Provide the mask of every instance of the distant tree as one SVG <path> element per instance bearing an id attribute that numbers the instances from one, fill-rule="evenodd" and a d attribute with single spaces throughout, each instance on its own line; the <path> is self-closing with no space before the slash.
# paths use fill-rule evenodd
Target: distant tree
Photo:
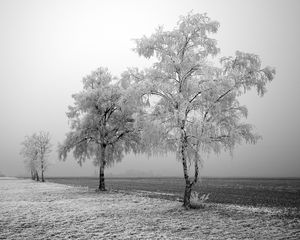
<path id="1" fill-rule="evenodd" d="M 86 159 L 93 158 L 95 164 L 99 166 L 99 186 L 98 188 L 101 192 L 106 190 L 105 186 L 104 169 L 114 163 L 122 160 L 124 153 L 131 151 L 137 152 L 138 148 L 139 138 L 139 133 L 136 129 L 135 124 L 136 124 L 134 116 L 137 109 L 136 106 L 126 103 L 126 89 L 115 79 L 111 75 L 106 68 L 99 68 L 83 79 L 83 91 L 73 95 L 75 101 L 74 106 L 69 106 L 69 110 L 67 114 L 71 124 L 71 131 L 68 133 L 64 142 L 58 146 L 59 158 L 65 160 L 69 151 L 73 150 L 73 155 L 80 165 Z"/>
<path id="2" fill-rule="evenodd" d="M 26 136 L 24 141 L 22 142 L 22 146 L 23 145 L 21 150 L 20 153 L 24 158 L 25 167 L 30 171 L 31 176 L 32 180 L 36 180 L 39 181 L 38 166 L 38 152 L 34 143 L 33 137 L 31 136 Z"/>
<path id="3" fill-rule="evenodd" d="M 275 72 L 271 67 L 261 68 L 261 61 L 257 55 L 237 51 L 234 57 L 221 58 L 219 68 L 208 61 L 218 54 L 219 50 L 216 45 L 216 40 L 210 38 L 210 34 L 218 32 L 219 23 L 210 19 L 206 14 L 190 14 L 180 17 L 176 27 L 171 31 L 166 31 L 160 26 L 153 35 L 136 40 L 136 52 L 141 56 L 148 58 L 155 56 L 156 60 L 152 67 L 143 71 L 132 69 L 124 75 L 127 82 L 136 82 L 136 90 L 143 99 L 147 98 L 150 105 L 149 110 L 148 122 L 144 126 L 143 138 L 147 145 L 152 151 L 161 153 L 171 151 L 176 152 L 177 158 L 182 163 L 185 182 L 184 205 L 187 209 L 191 207 L 190 199 L 192 188 L 198 180 L 199 164 L 203 152 L 213 152 L 218 153 L 223 149 L 232 151 L 236 145 L 244 141 L 248 143 L 255 143 L 260 137 L 254 133 L 251 125 L 241 121 L 242 117 L 247 117 L 247 108 L 240 105 L 238 97 L 254 87 L 262 97 L 266 91 L 266 83 L 272 80 Z M 189 167 L 191 163 L 194 168 L 194 177 L 190 178 Z"/>
<path id="4" fill-rule="evenodd" d="M 43 183 L 45 181 L 44 177 L 44 173 L 46 170 L 48 166 L 47 156 L 51 151 L 52 143 L 51 145 L 51 140 L 49 132 L 40 131 L 39 134 L 35 134 L 32 136 L 35 147 L 36 151 L 37 149 L 38 155 L 39 165 L 41 173 L 41 179 Z"/>
<path id="5" fill-rule="evenodd" d="M 47 160 L 47 155 L 51 150 L 50 136 L 48 132 L 44 132 L 42 131 L 38 134 L 34 133 L 34 134 L 30 136 L 26 136 L 24 141 L 22 143 L 22 150 L 21 148 L 20 154 L 24 157 L 24 161 L 26 168 L 30 171 L 32 179 L 38 181 L 40 180 L 39 175 L 39 169 L 41 172 L 41 179 L 43 183 L 44 181 L 44 173 L 48 165 Z"/>

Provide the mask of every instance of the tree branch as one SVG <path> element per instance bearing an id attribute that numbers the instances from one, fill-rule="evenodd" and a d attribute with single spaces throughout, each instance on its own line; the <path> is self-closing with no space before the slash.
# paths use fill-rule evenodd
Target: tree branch
<path id="1" fill-rule="evenodd" d="M 189 100 L 189 104 L 190 103 L 198 97 L 202 92 L 203 91 L 198 91 L 200 92 L 196 93 L 194 97 L 191 97 L 193 98 Z"/>
<path id="2" fill-rule="evenodd" d="M 132 132 L 131 130 L 125 130 L 122 132 L 117 136 L 116 137 L 115 139 L 107 142 L 107 145 L 113 145 L 118 141 L 126 134 Z"/>

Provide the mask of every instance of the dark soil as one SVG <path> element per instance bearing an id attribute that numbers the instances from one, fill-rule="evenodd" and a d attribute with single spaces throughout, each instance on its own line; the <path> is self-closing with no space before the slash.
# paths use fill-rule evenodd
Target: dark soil
<path id="1" fill-rule="evenodd" d="M 279 207 L 296 208 L 300 210 L 300 179 L 273 179 L 251 178 L 204 178 L 195 186 L 194 190 L 200 193 L 200 195 L 209 193 L 210 194 L 208 202 L 219 203 L 234 204 L 259 207 L 259 206 L 270 207 Z M 177 200 L 181 198 L 184 190 L 184 181 L 180 178 L 106 178 L 106 185 L 108 189 L 123 191 L 145 191 L 149 197 L 162 198 L 173 200 Z M 95 190 L 98 186 L 98 178 L 49 178 L 48 181 L 65 184 L 79 186 L 87 186 Z M 171 195 L 160 194 L 158 193 L 166 193 Z"/>

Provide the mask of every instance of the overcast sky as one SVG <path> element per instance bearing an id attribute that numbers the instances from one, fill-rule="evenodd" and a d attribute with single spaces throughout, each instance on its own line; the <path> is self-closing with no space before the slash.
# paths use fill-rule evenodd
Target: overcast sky
<path id="1" fill-rule="evenodd" d="M 0 0 L 0 172 L 9 175 L 22 175 L 26 173 L 22 158 L 19 153 L 24 137 L 40 130 L 49 131 L 52 137 L 53 151 L 49 158 L 53 164 L 46 175 L 57 176 L 92 176 L 96 170 L 89 161 L 80 168 L 70 154 L 65 162 L 58 162 L 56 148 L 58 142 L 62 142 L 69 129 L 66 113 L 68 105 L 73 103 L 71 95 L 81 90 L 83 77 L 100 66 L 108 67 L 113 74 L 117 76 L 128 67 L 145 67 L 150 64 L 131 50 L 134 46 L 132 39 L 152 34 L 158 25 L 164 25 L 166 29 L 172 29 L 180 16 L 192 10 L 196 13 L 207 13 L 209 17 L 220 22 L 220 30 L 215 36 L 221 49 L 220 56 L 233 55 L 236 50 L 258 54 L 265 65 L 275 66 L 277 73 L 275 79 L 268 87 L 268 91 L 262 99 L 252 92 L 241 98 L 242 103 L 248 106 L 249 114 L 247 121 L 255 125 L 258 132 L 264 137 L 257 145 L 245 145 L 238 147 L 232 157 L 226 153 L 206 157 L 201 173 L 202 176 L 282 177 L 300 177 L 300 115 L 299 111 L 300 95 L 299 63 L 300 49 L 300 1 L 253 0 L 243 1 L 213 1 L 189 0 L 179 1 L 169 0 L 134 1 L 44 0 Z M 128 171 L 142 172 L 155 175 L 182 176 L 182 166 L 173 156 L 153 157 L 129 155 L 122 161 L 106 172 L 113 174 L 121 174 Z"/>

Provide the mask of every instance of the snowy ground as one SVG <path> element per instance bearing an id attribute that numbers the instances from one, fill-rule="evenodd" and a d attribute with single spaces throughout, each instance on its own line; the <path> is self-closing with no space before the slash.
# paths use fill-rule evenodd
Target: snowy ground
<path id="1" fill-rule="evenodd" d="M 300 222 L 299 215 L 287 214 L 286 210 L 271 208 L 259 208 L 243 207 L 232 205 L 210 204 L 204 209 L 185 211 L 178 202 L 145 197 L 142 193 L 138 194 L 117 192 L 97 193 L 87 188 L 75 187 L 52 183 L 38 183 L 33 181 L 9 178 L 0 178 L 0 239 L 31 239 L 157 239 L 273 239 L 300 239 Z"/>

